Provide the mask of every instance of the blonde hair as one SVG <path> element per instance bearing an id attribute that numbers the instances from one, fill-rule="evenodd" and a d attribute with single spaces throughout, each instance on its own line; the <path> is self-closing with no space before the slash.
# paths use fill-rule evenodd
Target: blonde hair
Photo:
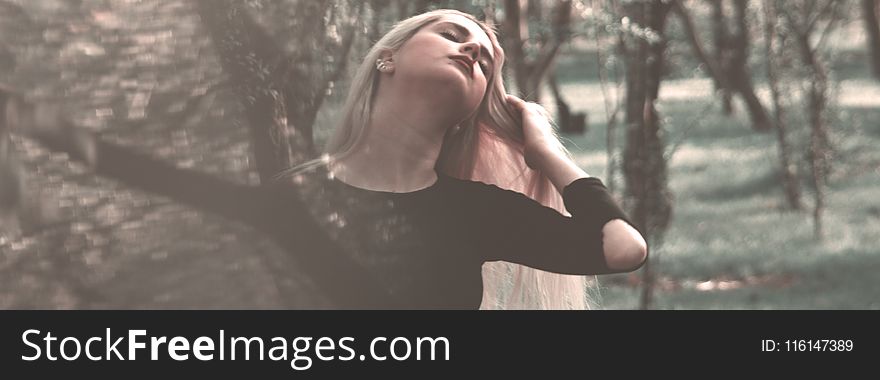
<path id="1" fill-rule="evenodd" d="M 503 52 L 492 27 L 465 13 L 454 10 L 441 9 L 420 14 L 399 22 L 369 50 L 351 82 L 348 96 L 341 113 L 342 118 L 327 145 L 323 157 L 299 167 L 319 165 L 344 157 L 353 151 L 370 123 L 375 90 L 379 79 L 374 65 L 381 53 L 387 50 L 396 51 L 423 27 L 448 16 L 461 16 L 471 20 L 482 28 L 492 41 L 496 65 L 487 83 L 488 90 L 476 113 L 445 136 L 436 168 L 445 174 L 462 179 L 479 181 L 522 193 L 543 204 L 564 213 L 562 198 L 547 177 L 527 166 L 523 154 L 524 139 L 519 112 L 508 105 L 502 78 Z M 507 262 L 487 262 L 483 267 L 484 288 L 481 309 L 584 309 L 588 306 L 584 277 L 551 273 Z M 559 142 L 559 149 L 565 150 Z"/>

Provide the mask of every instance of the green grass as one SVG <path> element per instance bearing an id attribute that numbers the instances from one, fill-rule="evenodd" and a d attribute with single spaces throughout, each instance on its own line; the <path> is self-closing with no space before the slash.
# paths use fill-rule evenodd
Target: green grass
<path id="1" fill-rule="evenodd" d="M 686 81 L 664 83 L 672 89 L 670 100 L 661 99 L 659 106 L 664 117 L 667 146 L 679 145 L 669 164 L 669 184 L 674 195 L 674 218 L 661 246 L 652 246 L 652 258 L 659 280 L 654 307 L 663 309 L 880 309 L 880 171 L 880 114 L 878 104 L 872 107 L 839 105 L 840 114 L 832 128 L 837 149 L 824 219 L 826 238 L 821 242 L 814 239 L 811 215 L 813 193 L 805 179 L 803 183 L 805 211 L 785 211 L 783 195 L 777 177 L 777 153 L 774 135 L 749 131 L 746 115 L 738 112 L 732 119 L 722 116 L 710 97 L 698 89 L 689 95 Z M 604 177 L 606 172 L 604 110 L 600 103 L 586 97 L 598 87 L 592 82 L 570 82 L 562 87 L 574 99 L 584 99 L 580 108 L 590 113 L 590 131 L 582 136 L 567 136 L 567 143 L 580 165 L 593 174 Z M 636 309 L 639 299 L 638 276 L 626 274 L 600 277 L 601 303 L 608 309 Z M 806 124 L 796 122 L 791 126 L 796 160 L 804 161 L 800 149 L 806 136 Z M 623 144 L 622 135 L 617 138 L 619 148 Z M 878 86 L 867 80 L 864 86 Z"/>

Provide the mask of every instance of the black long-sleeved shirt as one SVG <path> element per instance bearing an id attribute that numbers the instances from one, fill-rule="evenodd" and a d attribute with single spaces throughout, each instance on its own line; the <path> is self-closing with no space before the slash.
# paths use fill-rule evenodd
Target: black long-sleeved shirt
<path id="1" fill-rule="evenodd" d="M 601 226 L 590 213 L 591 194 L 595 194 L 597 184 L 604 189 L 596 178 L 580 178 L 564 188 L 563 197 L 570 218 L 519 193 L 480 182 L 457 179 L 438 172 L 438 181 L 430 187 L 407 193 L 394 193 L 361 189 L 327 176 L 326 168 L 308 174 L 318 185 L 307 195 L 315 219 L 342 248 L 347 256 L 370 274 L 378 283 L 378 294 L 366 295 L 379 301 L 391 296 L 399 306 L 414 309 L 477 309 L 481 303 L 482 287 L 481 267 L 484 262 L 503 260 L 557 273 L 586 275 L 612 273 L 605 260 L 602 247 Z"/>

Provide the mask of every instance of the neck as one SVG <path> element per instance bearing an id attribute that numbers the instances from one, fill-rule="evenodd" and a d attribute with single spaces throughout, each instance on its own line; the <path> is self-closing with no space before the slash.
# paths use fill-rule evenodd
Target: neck
<path id="1" fill-rule="evenodd" d="M 419 97 L 396 97 L 385 94 L 376 98 L 370 122 L 360 140 L 350 153 L 332 164 L 331 169 L 340 180 L 351 185 L 371 190 L 397 192 L 406 192 L 418 190 L 429 186 L 437 180 L 435 168 L 442 145 L 444 135 L 450 124 L 446 118 L 437 114 L 438 105 L 423 100 Z"/>

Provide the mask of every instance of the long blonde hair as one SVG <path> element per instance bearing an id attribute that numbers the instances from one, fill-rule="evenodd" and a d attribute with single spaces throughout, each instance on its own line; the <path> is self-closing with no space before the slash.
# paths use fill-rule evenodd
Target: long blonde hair
<path id="1" fill-rule="evenodd" d="M 437 164 L 437 170 L 454 177 L 484 182 L 522 193 L 543 204 L 565 213 L 561 196 L 547 177 L 527 166 L 523 154 L 524 139 L 519 112 L 507 104 L 502 77 L 504 54 L 493 28 L 468 14 L 454 10 L 441 9 L 420 14 L 399 22 L 372 47 L 358 68 L 350 86 L 348 96 L 341 113 L 341 120 L 327 144 L 323 159 L 313 161 L 318 164 L 341 158 L 352 152 L 368 127 L 372 116 L 372 106 L 379 77 L 374 64 L 384 50 L 396 51 L 423 27 L 450 15 L 462 16 L 471 20 L 482 28 L 492 41 L 496 65 L 487 83 L 487 92 L 476 113 L 446 135 Z M 483 265 L 483 278 L 484 288 L 481 309 L 586 309 L 588 304 L 584 277 L 551 273 L 507 262 L 490 262 Z"/>

